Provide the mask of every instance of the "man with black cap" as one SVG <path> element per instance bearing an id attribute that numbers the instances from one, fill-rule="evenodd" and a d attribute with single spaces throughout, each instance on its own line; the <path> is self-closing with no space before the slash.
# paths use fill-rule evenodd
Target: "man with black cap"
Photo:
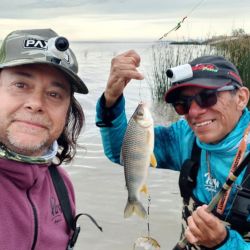
<path id="1" fill-rule="evenodd" d="M 238 165 L 250 149 L 250 138 L 249 134 L 250 126 L 250 114 L 246 106 L 249 99 L 249 90 L 243 84 L 236 67 L 223 57 L 215 56 L 202 56 L 187 64 L 178 66 L 167 70 L 167 74 L 173 84 L 165 95 L 166 102 L 172 104 L 176 111 L 182 118 L 168 127 L 160 126 L 155 127 L 155 144 L 154 151 L 157 161 L 157 167 L 180 171 L 180 178 L 179 182 L 181 194 L 183 198 L 183 225 L 182 236 L 186 237 L 188 244 L 175 249 L 218 249 L 222 250 L 231 249 L 250 249 L 250 243 L 247 243 L 250 235 L 250 218 L 249 214 L 250 200 L 250 185 L 247 180 L 249 176 L 250 167 L 246 167 L 238 177 L 231 189 L 222 196 L 213 212 L 209 212 L 208 204 L 219 192 L 226 181 L 230 176 L 230 172 L 234 172 Z M 101 133 L 106 157 L 119 164 L 120 158 L 120 151 L 123 138 L 126 129 L 125 100 L 123 96 L 123 90 L 131 79 L 142 80 L 143 76 L 136 70 L 140 63 L 140 56 L 134 51 L 129 51 L 115 57 L 112 61 L 110 76 L 105 90 L 97 104 L 97 126 L 101 127 Z"/>
<path id="2" fill-rule="evenodd" d="M 2 43 L 0 51 L 0 97 L 1 101 L 0 118 L 0 197 L 1 201 L 0 210 L 1 221 L 0 226 L 0 248 L 8 250 L 46 249 L 61 250 L 74 245 L 70 240 L 75 229 L 73 222 L 75 215 L 75 202 L 73 186 L 67 174 L 59 165 L 64 162 L 71 162 L 76 152 L 76 142 L 84 122 L 84 115 L 81 107 L 74 96 L 75 92 L 87 94 L 89 90 L 77 74 L 78 66 L 76 58 L 69 46 L 68 39 L 59 36 L 51 29 L 35 29 L 33 30 L 18 30 L 9 34 Z"/>

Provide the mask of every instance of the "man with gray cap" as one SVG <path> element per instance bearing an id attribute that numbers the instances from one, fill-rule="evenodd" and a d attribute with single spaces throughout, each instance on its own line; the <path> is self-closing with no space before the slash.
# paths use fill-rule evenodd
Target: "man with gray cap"
<path id="1" fill-rule="evenodd" d="M 237 250 L 250 249 L 249 237 L 250 233 L 250 185 L 248 179 L 250 171 L 250 167 L 244 167 L 248 162 L 244 159 L 250 149 L 249 129 L 250 114 L 246 106 L 249 99 L 249 90 L 243 84 L 237 69 L 232 63 L 220 56 L 202 56 L 187 64 L 165 70 L 172 83 L 165 96 L 165 101 L 172 104 L 177 113 L 183 117 L 168 127 L 160 126 L 155 126 L 155 141 L 154 152 L 157 162 L 157 167 L 180 171 L 179 187 L 183 201 L 183 219 L 182 234 L 183 240 L 173 249 L 218 249 L 222 250 L 231 249 Z M 123 94 L 123 90 L 131 79 L 142 80 L 143 76 L 136 70 L 140 63 L 140 56 L 134 51 L 129 51 L 115 57 L 112 61 L 110 76 L 104 93 L 98 101 L 97 108 L 96 124 L 100 127 L 104 149 L 107 157 L 116 163 L 120 163 L 120 153 L 122 141 L 126 130 L 125 100 Z M 240 173 L 237 180 L 230 172 Z M 222 198 L 215 202 L 215 198 Z M 230 185 L 234 183 L 230 190 Z M 227 181 L 227 185 L 223 184 Z"/>
<path id="2" fill-rule="evenodd" d="M 0 248 L 8 250 L 47 249 L 59 250 L 66 249 L 72 249 L 74 242 L 71 242 L 72 234 L 78 234 L 74 223 L 75 213 L 75 200 L 73 186 L 67 174 L 59 165 L 64 162 L 71 162 L 76 152 L 76 142 L 84 122 L 84 115 L 81 107 L 74 96 L 75 92 L 85 94 L 89 93 L 87 87 L 77 74 L 78 66 L 76 58 L 69 46 L 68 39 L 59 36 L 51 29 L 35 29 L 33 30 L 18 30 L 9 34 L 2 43 L 0 51 L 0 97 L 1 101 L 0 118 L 0 189 L 1 196 L 0 215 L 1 219 L 0 228 Z"/>

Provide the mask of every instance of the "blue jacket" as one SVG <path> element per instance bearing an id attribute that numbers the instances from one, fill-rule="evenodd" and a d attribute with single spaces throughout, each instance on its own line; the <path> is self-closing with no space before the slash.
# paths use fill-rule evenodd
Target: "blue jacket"
<path id="1" fill-rule="evenodd" d="M 244 132 L 250 121 L 250 113 L 246 108 L 237 125 L 226 138 L 217 144 L 206 144 L 201 142 L 195 136 L 185 119 L 181 119 L 168 127 L 160 126 L 155 126 L 155 144 L 154 151 L 157 161 L 157 168 L 164 168 L 178 171 L 181 169 L 183 162 L 191 156 L 191 152 L 194 140 L 196 140 L 197 144 L 201 149 L 201 160 L 197 178 L 197 184 L 193 192 L 194 196 L 203 203 L 208 204 L 211 200 L 212 196 L 217 193 L 225 182 L 237 151 Z M 100 128 L 105 155 L 113 162 L 119 163 L 121 147 L 127 124 L 127 120 L 125 112 L 125 100 L 122 96 L 112 108 L 104 110 L 103 98 L 99 99 L 96 108 L 97 113 L 96 120 L 98 122 L 109 119 L 112 123 L 112 127 L 104 127 Z M 250 249 L 250 243 L 245 242 L 241 235 L 237 231 L 230 229 L 228 240 L 222 246 L 217 249 L 222 250 L 231 249 L 238 250 L 243 250 Z M 236 187 L 240 185 L 244 174 L 244 170 L 236 181 L 232 189 L 224 214 L 225 218 L 229 214 L 232 201 L 236 191 Z M 206 160 L 206 151 L 209 155 L 211 173 L 213 180 L 209 179 L 208 172 L 208 168 Z M 250 137 L 249 135 L 246 153 L 250 151 Z"/>

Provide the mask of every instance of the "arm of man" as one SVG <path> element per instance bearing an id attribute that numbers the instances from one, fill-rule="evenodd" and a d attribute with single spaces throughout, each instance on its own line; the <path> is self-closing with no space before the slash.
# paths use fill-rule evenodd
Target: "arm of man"
<path id="1" fill-rule="evenodd" d="M 140 57 L 135 51 L 131 50 L 112 58 L 110 74 L 106 88 L 102 97 L 98 100 L 96 108 L 96 122 L 97 126 L 101 127 L 100 131 L 101 131 L 102 140 L 106 156 L 112 161 L 116 163 L 120 163 L 120 151 L 122 143 L 123 138 L 126 130 L 127 122 L 125 111 L 125 100 L 123 94 L 124 89 L 127 85 L 132 79 L 141 80 L 143 79 L 143 75 L 138 72 L 137 67 L 139 67 L 140 61 Z"/>
<path id="2" fill-rule="evenodd" d="M 219 219 L 211 213 L 207 212 L 207 205 L 202 206 L 197 208 L 193 213 L 188 219 L 188 227 L 186 230 L 185 235 L 187 239 L 190 243 L 207 247 L 207 248 L 223 250 L 231 249 L 238 250 L 250 250 L 250 243 L 245 242 L 241 235 L 237 232 L 228 228 L 222 223 L 220 219 Z"/>

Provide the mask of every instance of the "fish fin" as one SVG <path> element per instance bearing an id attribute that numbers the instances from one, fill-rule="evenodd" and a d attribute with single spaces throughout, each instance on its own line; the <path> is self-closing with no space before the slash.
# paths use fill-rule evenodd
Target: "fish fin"
<path id="1" fill-rule="evenodd" d="M 124 166 L 124 162 L 122 157 L 120 157 L 120 165 L 123 166 Z"/>
<path id="2" fill-rule="evenodd" d="M 143 193 L 148 194 L 148 188 L 146 184 L 144 184 L 141 189 L 140 192 L 145 192 Z"/>
<path id="3" fill-rule="evenodd" d="M 148 236 L 149 237 L 139 237 L 134 243 L 134 250 L 137 247 L 143 247 L 145 249 L 160 249 L 160 246 L 158 242 L 154 239 Z"/>
<path id="4" fill-rule="evenodd" d="M 135 214 L 144 219 L 147 218 L 147 213 L 144 207 L 143 206 L 139 201 L 131 202 L 128 201 L 125 208 L 124 213 L 124 218 L 127 218 L 133 215 L 134 214 Z"/>
<path id="5" fill-rule="evenodd" d="M 124 166 L 123 155 L 123 150 L 121 148 L 120 157 L 120 165 Z"/>
<path id="6" fill-rule="evenodd" d="M 153 152 L 150 157 L 150 165 L 155 168 L 157 167 L 157 161 L 155 156 Z"/>

